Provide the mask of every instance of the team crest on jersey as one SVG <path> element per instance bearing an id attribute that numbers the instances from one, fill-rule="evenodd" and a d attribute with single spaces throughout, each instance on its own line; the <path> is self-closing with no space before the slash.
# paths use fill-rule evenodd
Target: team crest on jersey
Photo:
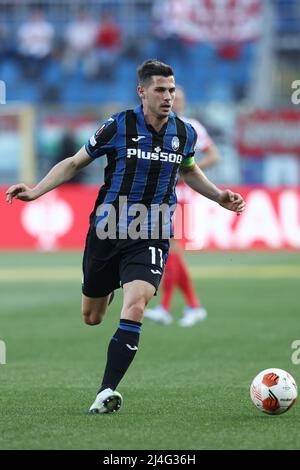
<path id="1" fill-rule="evenodd" d="M 174 136 L 172 139 L 172 144 L 171 142 L 172 148 L 175 151 L 179 150 L 178 149 L 180 144 L 179 140 L 177 136 Z"/>

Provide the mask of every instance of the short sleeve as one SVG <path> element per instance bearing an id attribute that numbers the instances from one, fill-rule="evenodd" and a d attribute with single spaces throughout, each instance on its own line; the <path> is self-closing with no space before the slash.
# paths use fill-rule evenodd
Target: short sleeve
<path id="1" fill-rule="evenodd" d="M 85 145 L 85 149 L 91 158 L 97 158 L 101 156 L 105 155 L 111 151 L 115 146 L 115 139 L 117 132 L 117 123 L 115 118 L 111 117 L 93 134 L 89 140 Z"/>

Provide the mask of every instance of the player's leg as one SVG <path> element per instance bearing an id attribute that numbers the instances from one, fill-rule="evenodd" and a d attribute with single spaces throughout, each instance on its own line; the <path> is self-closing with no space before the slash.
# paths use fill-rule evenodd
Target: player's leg
<path id="1" fill-rule="evenodd" d="M 186 304 L 184 311 L 183 317 L 179 320 L 178 324 L 183 327 L 188 326 L 192 326 L 197 323 L 205 319 L 207 315 L 206 311 L 202 305 L 193 286 L 192 280 L 186 264 L 184 260 L 183 254 L 180 250 L 176 254 L 176 262 L 178 271 L 180 274 L 178 277 L 178 286 L 182 293 L 184 297 Z"/>
<path id="2" fill-rule="evenodd" d="M 180 252 L 176 252 L 176 259 L 177 269 L 180 274 L 178 277 L 178 286 L 182 293 L 185 300 L 186 305 L 191 308 L 197 308 L 200 306 L 200 302 L 196 292 L 193 286 L 192 280 L 185 261 L 182 254 Z"/>
<path id="3" fill-rule="evenodd" d="M 95 232 L 90 229 L 87 237 L 85 250 L 83 258 L 82 303 L 82 309 L 83 321 L 89 325 L 96 325 L 102 322 L 106 311 L 114 295 L 114 290 L 120 286 L 119 269 L 119 259 L 113 246 L 106 240 L 100 240 L 95 236 Z"/>
<path id="4" fill-rule="evenodd" d="M 173 272 L 174 282 L 181 290 L 186 302 L 186 305 L 191 308 L 199 307 L 200 303 L 197 295 L 193 287 L 192 281 L 183 256 L 184 252 L 180 244 L 173 239 L 170 245 L 171 253 L 171 263 L 169 255 L 168 262 L 166 267 L 165 276 L 167 272 L 168 274 L 168 269 Z M 163 298 L 162 300 L 162 304 L 164 307 Z M 171 267 L 167 268 L 168 264 Z"/>
<path id="5" fill-rule="evenodd" d="M 144 311 L 146 306 L 150 300 L 155 294 L 156 290 L 156 287 L 147 281 L 141 280 L 134 280 L 123 285 L 124 297 L 123 301 L 123 305 L 121 313 L 121 317 L 120 321 L 126 320 L 141 323 L 143 318 Z"/>
<path id="6" fill-rule="evenodd" d="M 193 287 L 192 281 L 183 257 L 183 253 L 181 247 L 173 238 L 170 245 L 171 250 L 169 255 L 164 274 L 162 283 L 161 304 L 153 309 L 146 310 L 144 317 L 165 324 L 170 324 L 172 321 L 170 314 L 172 296 L 173 296 L 176 287 L 179 287 L 184 297 L 186 304 L 185 315 L 189 314 L 189 322 L 193 319 L 194 323 L 203 319 L 204 310 Z M 185 326 L 186 318 L 181 326 Z"/>
<path id="7" fill-rule="evenodd" d="M 182 292 L 186 305 L 184 312 L 183 318 L 179 320 L 179 326 L 191 326 L 207 317 L 207 313 L 203 307 L 195 290 L 193 284 L 188 268 L 184 259 L 184 252 L 180 244 L 173 240 L 172 241 L 171 247 L 172 249 L 172 254 L 171 261 L 173 264 L 173 270 L 177 275 L 176 280 L 176 284 Z"/>
<path id="8" fill-rule="evenodd" d="M 112 339 L 109 346 L 107 356 L 107 362 L 101 386 L 99 392 L 109 387 L 113 390 L 116 388 L 132 362 L 137 351 L 138 347 L 142 324 L 143 313 L 146 306 L 155 293 L 155 287 L 144 281 L 136 280 L 123 285 L 124 297 L 119 326 Z"/>
<path id="9" fill-rule="evenodd" d="M 120 276 L 124 294 L 123 305 L 121 313 L 119 327 L 111 341 L 108 352 L 107 363 L 101 387 L 101 389 L 108 388 L 115 389 L 123 377 L 137 352 L 144 311 L 146 306 L 157 290 L 162 276 L 165 262 L 168 254 L 169 246 L 169 242 L 159 242 L 141 241 L 139 242 L 124 244 L 127 250 L 123 254 L 122 261 L 120 265 Z"/>
<path id="10" fill-rule="evenodd" d="M 170 311 L 172 298 L 175 289 L 178 283 L 179 272 L 177 268 L 176 255 L 175 257 L 174 253 L 177 249 L 175 240 L 171 238 L 170 243 L 170 250 L 166 264 L 162 280 L 161 295 L 161 303 L 154 308 L 145 310 L 144 317 L 153 321 L 167 325 L 171 324 L 173 321 Z"/>
<path id="11" fill-rule="evenodd" d="M 83 320 L 85 324 L 92 325 L 96 325 L 102 322 L 111 298 L 112 294 L 107 295 L 103 297 L 94 298 L 86 296 L 87 295 L 82 294 L 82 310 Z"/>
<path id="12" fill-rule="evenodd" d="M 171 239 L 170 244 L 170 251 L 166 265 L 163 278 L 162 283 L 161 304 L 165 311 L 170 312 L 171 308 L 171 303 L 174 292 L 177 285 L 178 285 L 180 274 L 177 263 L 177 253 L 180 248 L 177 242 L 173 239 Z"/>
<path id="13" fill-rule="evenodd" d="M 170 315 L 172 298 L 179 281 L 178 279 L 179 273 L 177 268 L 176 257 L 173 252 L 170 252 L 166 266 L 166 267 L 162 281 L 161 300 L 161 305 L 166 312 Z"/>
<path id="14" fill-rule="evenodd" d="M 201 304 L 193 285 L 190 275 L 183 256 L 183 251 L 179 243 L 172 239 L 170 245 L 170 251 L 163 278 L 162 285 L 161 304 L 153 309 L 149 309 L 145 311 L 145 317 L 164 324 L 169 324 L 173 321 L 170 315 L 171 300 L 175 289 L 177 286 L 181 291 L 185 300 L 186 306 L 184 310 L 183 318 L 179 320 L 179 326 L 192 326 L 196 323 L 205 319 L 208 314 Z"/>
<path id="15" fill-rule="evenodd" d="M 146 309 L 143 317 L 164 325 L 170 325 L 173 321 L 170 311 L 171 306 L 171 302 L 174 291 L 177 284 L 177 273 L 173 266 L 173 254 L 174 253 L 170 252 L 162 280 L 161 295 L 161 303 L 155 307 L 150 309 Z"/>
<path id="16" fill-rule="evenodd" d="M 90 413 L 106 413 L 118 411 L 122 404 L 122 396 L 115 390 L 125 374 L 133 360 L 138 349 L 139 340 L 142 324 L 143 314 L 145 307 L 156 291 L 155 287 L 147 282 L 138 280 L 123 284 L 124 294 L 123 307 L 121 313 L 120 323 L 109 344 L 107 354 L 107 360 L 102 382 L 97 394 L 96 399 L 90 408 Z"/>
<path id="17" fill-rule="evenodd" d="M 169 242 L 157 242 L 139 241 L 141 242 L 128 243 L 126 252 L 124 248 L 122 259 L 120 265 L 120 275 L 121 281 L 124 291 L 124 297 L 119 326 L 117 330 L 112 338 L 108 348 L 107 357 L 107 361 L 102 382 L 95 401 L 89 410 L 94 413 L 105 413 L 118 410 L 122 403 L 122 398 L 115 389 L 125 374 L 134 358 L 138 348 L 144 310 L 147 304 L 157 290 L 163 271 L 168 252 Z"/>

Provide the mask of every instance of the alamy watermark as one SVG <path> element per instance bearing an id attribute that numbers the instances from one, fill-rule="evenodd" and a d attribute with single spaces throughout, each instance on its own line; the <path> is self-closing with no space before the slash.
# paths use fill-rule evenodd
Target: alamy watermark
<path id="1" fill-rule="evenodd" d="M 184 237 L 187 242 L 193 240 L 195 235 L 193 225 L 194 215 L 190 204 L 179 205 L 166 203 L 158 204 L 151 204 L 147 205 L 138 203 L 133 203 L 125 196 L 120 196 L 117 200 L 112 203 L 103 203 L 97 207 L 95 218 L 95 224 L 97 237 L 102 240 L 107 239 L 113 240 L 118 239 L 126 240 L 127 239 L 136 240 L 141 239 L 145 240 L 168 239 L 173 236 L 176 240 Z M 176 216 L 173 224 L 172 219 L 176 208 Z"/>
<path id="2" fill-rule="evenodd" d="M 295 90 L 292 94 L 291 97 L 291 102 L 296 105 L 300 104 L 300 80 L 294 80 L 291 85 L 291 88 Z"/>
<path id="3" fill-rule="evenodd" d="M 291 348 L 295 350 L 292 354 L 291 357 L 291 362 L 295 365 L 299 365 L 300 363 L 300 340 L 298 339 L 299 340 L 294 340 L 291 345 Z"/>
<path id="4" fill-rule="evenodd" d="M 0 80 L 0 104 L 6 104 L 6 85 L 4 81 L 2 80 Z"/>
<path id="5" fill-rule="evenodd" d="M 4 341 L 2 340 L 0 340 L 0 365 L 2 365 L 6 364 L 6 345 Z"/>

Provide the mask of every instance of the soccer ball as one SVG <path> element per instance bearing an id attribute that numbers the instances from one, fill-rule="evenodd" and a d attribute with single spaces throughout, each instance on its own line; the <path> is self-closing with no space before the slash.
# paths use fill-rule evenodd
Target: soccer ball
<path id="1" fill-rule="evenodd" d="M 297 397 L 297 386 L 293 377 L 287 372 L 281 369 L 275 368 L 271 368 L 262 371 L 254 378 L 250 387 L 250 394 L 252 402 L 259 410 L 272 415 L 276 415 L 281 414 L 289 410 L 295 402 Z"/>

